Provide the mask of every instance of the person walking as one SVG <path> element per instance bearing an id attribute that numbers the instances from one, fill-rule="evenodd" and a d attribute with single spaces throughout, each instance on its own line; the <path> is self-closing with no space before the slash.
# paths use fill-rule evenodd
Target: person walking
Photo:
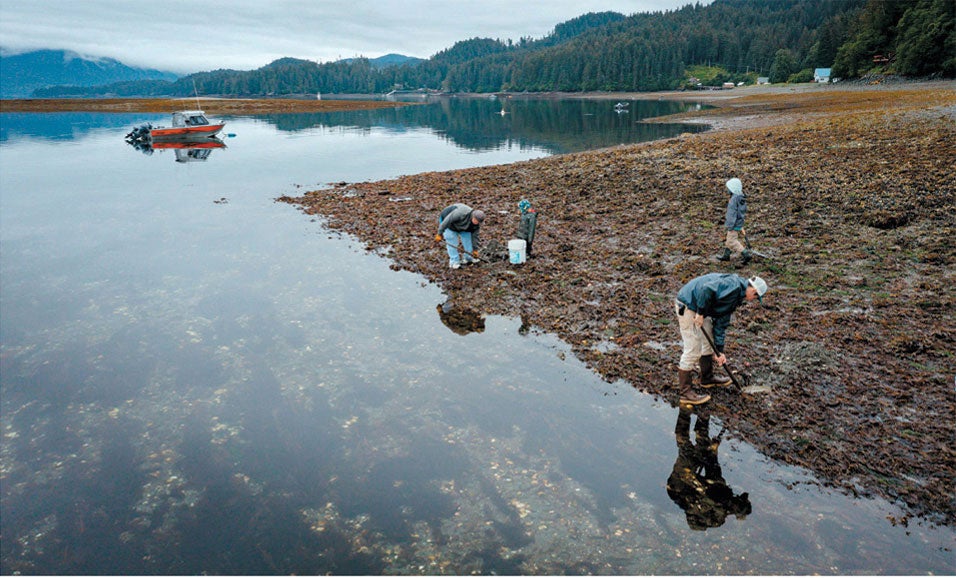
<path id="1" fill-rule="evenodd" d="M 732 253 L 740 253 L 742 260 L 742 265 L 748 264 L 752 257 L 751 252 L 742 244 L 740 239 L 741 235 L 746 236 L 744 224 L 747 208 L 746 197 L 742 189 L 742 182 L 737 178 L 732 178 L 726 182 L 726 187 L 731 194 L 726 211 L 725 226 L 727 230 L 724 250 L 716 259 L 723 261 L 729 261 Z"/>
<path id="2" fill-rule="evenodd" d="M 705 388 L 725 386 L 731 382 L 729 378 L 714 374 L 714 363 L 721 367 L 727 361 L 723 351 L 726 331 L 730 324 L 732 314 L 744 301 L 761 300 L 768 288 L 767 283 L 759 277 L 745 278 L 735 274 L 711 273 L 693 279 L 682 287 L 678 293 L 675 305 L 683 347 L 678 373 L 680 403 L 694 405 L 705 403 L 711 399 L 709 395 L 696 393 L 693 389 L 692 372 L 698 362 L 700 367 L 700 385 Z M 702 331 L 706 331 L 711 336 L 717 351 L 711 347 Z"/>
<path id="3" fill-rule="evenodd" d="M 477 261 L 477 253 L 474 248 L 477 244 L 480 227 L 485 217 L 484 212 L 470 207 L 461 203 L 456 203 L 445 208 L 440 214 L 438 232 L 435 238 L 437 242 L 444 242 L 449 256 L 449 266 L 453 269 L 458 269 L 462 263 L 469 264 Z M 463 257 L 459 251 L 459 241 L 464 252 Z"/>

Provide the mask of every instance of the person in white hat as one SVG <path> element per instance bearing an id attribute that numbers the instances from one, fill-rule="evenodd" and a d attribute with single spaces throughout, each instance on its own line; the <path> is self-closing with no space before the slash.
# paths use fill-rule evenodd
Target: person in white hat
<path id="1" fill-rule="evenodd" d="M 759 277 L 746 278 L 735 274 L 711 273 L 693 279 L 682 287 L 676 296 L 675 311 L 679 318 L 679 327 L 683 345 L 678 374 L 681 404 L 696 405 L 708 402 L 710 395 L 696 393 L 693 389 L 692 373 L 698 362 L 700 367 L 700 385 L 705 388 L 726 386 L 731 382 L 730 378 L 714 374 L 714 363 L 721 367 L 727 361 L 723 351 L 726 330 L 730 323 L 732 313 L 744 302 L 758 299 L 762 304 L 762 298 L 768 288 L 767 283 Z M 702 331 L 711 336 L 717 351 L 713 349 Z"/>
<path id="2" fill-rule="evenodd" d="M 741 255 L 742 265 L 748 264 L 752 257 L 751 252 L 741 243 L 740 236 L 745 236 L 744 223 L 747 209 L 746 196 L 743 192 L 742 183 L 739 178 L 732 178 L 726 182 L 726 187 L 731 196 L 728 202 L 725 219 L 726 237 L 723 252 L 716 258 L 721 261 L 729 261 L 732 253 Z"/>

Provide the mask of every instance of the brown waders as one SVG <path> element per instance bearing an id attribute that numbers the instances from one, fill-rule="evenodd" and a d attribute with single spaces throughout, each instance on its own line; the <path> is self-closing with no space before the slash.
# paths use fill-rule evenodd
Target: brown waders
<path id="1" fill-rule="evenodd" d="M 720 387 L 728 386 L 732 382 L 730 378 L 722 375 L 715 375 L 714 370 L 713 355 L 702 355 L 699 360 L 700 370 L 701 370 L 700 379 L 700 385 L 705 388 Z"/>
<path id="2" fill-rule="evenodd" d="M 688 370 L 679 370 L 679 400 L 681 404 L 690 405 L 698 405 L 708 402 L 712 397 L 707 394 L 698 394 L 693 389 L 692 372 Z"/>

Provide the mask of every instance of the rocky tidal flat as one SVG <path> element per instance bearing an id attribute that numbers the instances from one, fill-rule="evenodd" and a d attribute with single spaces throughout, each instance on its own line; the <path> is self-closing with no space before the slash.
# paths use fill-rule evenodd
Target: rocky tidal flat
<path id="1" fill-rule="evenodd" d="M 877 495 L 902 504 L 912 515 L 950 526 L 956 521 L 953 483 L 956 479 L 954 362 L 956 286 L 956 85 L 948 81 L 887 86 L 854 85 L 723 93 L 709 98 L 717 107 L 666 119 L 709 123 L 716 130 L 645 144 L 630 145 L 499 166 L 413 175 L 387 181 L 337 184 L 296 197 L 283 197 L 334 230 L 346 232 L 393 261 L 393 267 L 419 273 L 482 313 L 515 316 L 570 343 L 575 354 L 608 381 L 621 380 L 676 404 L 676 366 L 681 348 L 672 305 L 677 289 L 690 278 L 716 270 L 761 276 L 771 285 L 763 307 L 748 303 L 736 312 L 726 348 L 731 365 L 748 383 L 747 394 L 731 389 L 715 392 L 711 405 L 733 434 L 772 458 L 808 468 L 830 484 L 854 495 Z M 454 201 L 485 210 L 483 262 L 478 266 L 449 270 L 443 247 L 433 241 L 435 215 Z M 723 243 L 724 181 L 739 176 L 748 195 L 747 231 L 754 249 L 765 255 L 744 266 L 714 260 Z M 516 233 L 519 200 L 528 199 L 539 214 L 532 253 L 524 265 L 509 264 L 501 249 Z"/>

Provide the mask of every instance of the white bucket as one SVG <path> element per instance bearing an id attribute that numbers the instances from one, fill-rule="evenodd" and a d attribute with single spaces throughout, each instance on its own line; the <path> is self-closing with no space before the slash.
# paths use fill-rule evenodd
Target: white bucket
<path id="1" fill-rule="evenodd" d="M 508 241 L 509 259 L 510 263 L 515 264 L 522 264 L 526 262 L 526 241 L 521 239 L 516 239 Z"/>

